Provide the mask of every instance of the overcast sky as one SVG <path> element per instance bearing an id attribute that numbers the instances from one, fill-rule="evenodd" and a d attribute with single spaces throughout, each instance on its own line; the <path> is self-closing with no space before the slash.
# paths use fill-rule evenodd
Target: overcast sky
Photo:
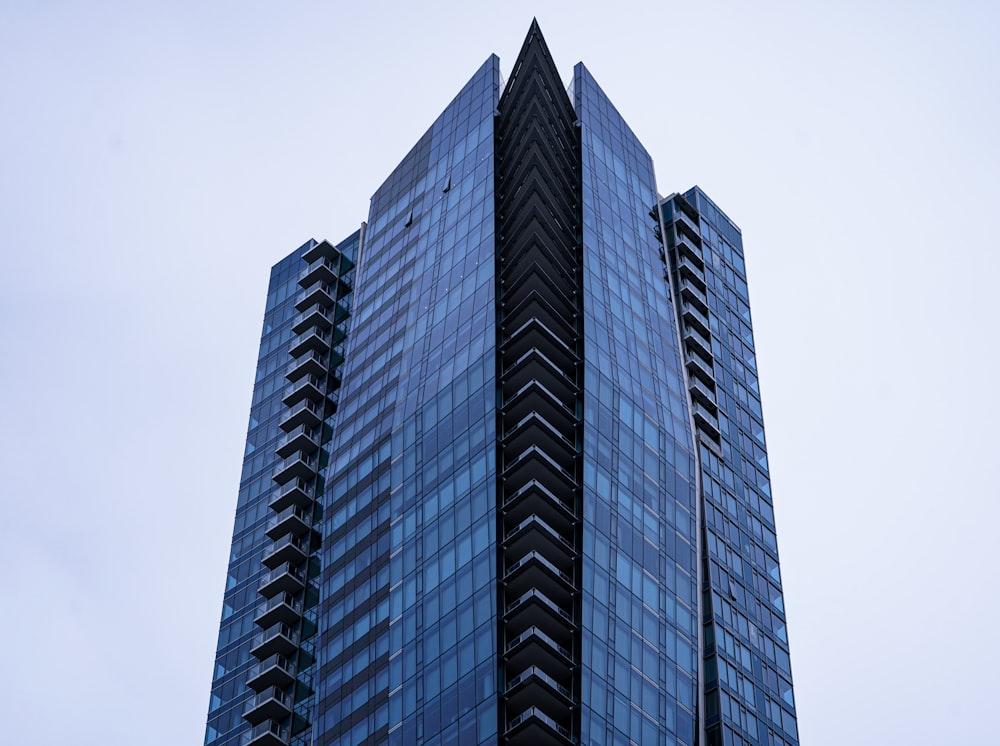
<path id="1" fill-rule="evenodd" d="M 525 2 L 465 3 L 1 0 L 0 5 L 0 494 L 0 561 L 12 582 L 3 591 L 1 711 L 5 744 L 201 744 L 269 266 L 309 237 L 341 240 L 366 218 L 370 195 L 492 51 L 507 74 L 535 14 L 566 82 L 582 59 L 653 156 L 662 194 L 700 185 L 743 228 L 773 482 L 801 737 L 806 746 L 986 743 L 996 705 L 998 578 L 998 269 L 1000 5 L 984 2 Z"/>

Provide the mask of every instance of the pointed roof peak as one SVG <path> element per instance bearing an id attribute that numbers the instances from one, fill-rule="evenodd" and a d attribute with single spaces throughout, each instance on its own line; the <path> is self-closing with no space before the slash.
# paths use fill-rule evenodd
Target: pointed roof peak
<path id="1" fill-rule="evenodd" d="M 537 20 L 534 16 L 514 64 L 511 78 L 508 82 L 508 88 L 524 62 L 533 57 L 540 55 L 546 62 L 546 67 L 555 70 L 551 55 Z"/>
<path id="2" fill-rule="evenodd" d="M 544 36 L 537 19 L 537 17 L 533 17 L 526 36 L 523 46 L 527 46 L 529 42 L 536 37 L 544 46 L 545 44 Z"/>
<path id="3" fill-rule="evenodd" d="M 516 59 L 504 90 L 502 97 L 506 97 L 514 90 L 529 85 L 530 80 L 541 81 L 543 86 L 553 91 L 560 91 L 562 95 L 554 94 L 560 98 L 565 98 L 570 110 L 572 106 L 567 97 L 563 84 L 539 25 L 537 18 L 533 18 L 527 34 Z"/>
<path id="4" fill-rule="evenodd" d="M 523 59 L 529 50 L 536 45 L 540 46 L 546 56 L 550 56 L 545 39 L 538 22 L 537 17 L 533 17 L 527 33 L 518 56 L 519 59 Z"/>

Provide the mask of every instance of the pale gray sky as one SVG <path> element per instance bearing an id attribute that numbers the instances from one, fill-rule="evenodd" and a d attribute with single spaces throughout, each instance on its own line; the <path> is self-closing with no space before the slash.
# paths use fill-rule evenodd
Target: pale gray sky
<path id="1" fill-rule="evenodd" d="M 368 197 L 488 55 L 496 51 L 507 74 L 534 14 L 565 77 L 582 58 L 653 156 L 663 194 L 700 184 L 743 229 L 772 469 L 801 735 L 805 745 L 978 743 L 991 731 L 1000 649 L 996 636 L 998 491 L 997 296 L 1000 102 L 1000 9 L 989 2 L 384 3 L 3 0 L 0 9 L 0 463 L 3 475 L 0 562 L 9 576 L 0 624 L 6 646 L 0 711 L 5 744 L 201 744 L 268 268 L 307 237 L 342 239 L 366 216 Z"/>

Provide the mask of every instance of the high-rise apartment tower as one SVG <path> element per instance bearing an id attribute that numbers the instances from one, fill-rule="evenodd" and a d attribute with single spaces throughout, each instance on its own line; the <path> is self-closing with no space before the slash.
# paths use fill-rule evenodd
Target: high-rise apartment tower
<path id="1" fill-rule="evenodd" d="M 340 243 L 309 241 L 272 268 L 209 710 L 206 746 L 377 744 L 650 744 L 787 746 L 798 743 L 782 594 L 740 231 L 699 188 L 659 198 L 650 157 L 581 63 L 567 93 L 534 22 L 505 85 L 495 55 L 489 58 L 373 196 L 367 222 Z"/>

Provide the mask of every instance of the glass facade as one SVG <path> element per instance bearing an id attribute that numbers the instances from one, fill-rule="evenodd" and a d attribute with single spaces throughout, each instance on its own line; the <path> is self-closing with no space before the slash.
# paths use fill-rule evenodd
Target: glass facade
<path id="1" fill-rule="evenodd" d="M 207 745 L 234 743 L 247 724 L 242 718 L 244 702 L 253 694 L 246 686 L 247 673 L 252 661 L 249 651 L 256 628 L 253 622 L 259 597 L 257 591 L 260 578 L 266 570 L 259 561 L 268 543 L 263 528 L 269 515 L 268 502 L 273 485 L 271 474 L 279 459 L 274 450 L 280 431 L 276 424 L 282 410 L 281 393 L 291 337 L 290 320 L 295 313 L 293 305 L 302 253 L 307 244 L 274 266 L 271 271 L 246 444 L 244 465 L 240 483 L 232 545 L 226 583 L 205 741 Z"/>
<path id="2" fill-rule="evenodd" d="M 343 744 L 386 741 L 391 744 L 488 743 L 496 739 L 495 622 L 495 413 L 493 119 L 499 93 L 499 60 L 494 56 L 485 63 L 373 197 L 344 372 L 342 403 L 337 419 L 324 527 L 318 743 Z"/>
<path id="3" fill-rule="evenodd" d="M 314 710 L 315 641 L 317 632 L 320 517 L 323 513 L 316 501 L 323 486 L 339 384 L 339 371 L 349 312 L 354 261 L 361 239 L 360 230 L 335 247 L 326 242 L 309 241 L 272 268 L 220 630 L 205 742 L 207 746 L 310 742 Z"/>
<path id="4" fill-rule="evenodd" d="M 664 281 L 665 267 L 650 210 L 656 199 L 652 160 L 581 63 L 575 70 L 573 92 L 582 135 L 585 368 L 584 467 L 584 574 L 582 743 L 694 743 L 697 659 L 695 490 L 690 427 L 669 284 Z"/>
<path id="5" fill-rule="evenodd" d="M 650 157 L 582 63 L 566 92 L 535 22 L 505 84 L 491 55 L 373 196 L 367 224 L 339 244 L 309 241 L 272 268 L 209 710 L 206 746 L 532 744 L 797 744 L 786 632 L 740 232 L 699 189 L 659 199 Z"/>
<path id="6" fill-rule="evenodd" d="M 741 232 L 698 187 L 664 201 L 661 208 L 674 282 L 679 289 L 677 306 L 682 325 L 698 439 L 703 531 L 703 588 L 705 724 L 709 746 L 756 744 L 781 746 L 798 742 L 782 591 Z"/>

